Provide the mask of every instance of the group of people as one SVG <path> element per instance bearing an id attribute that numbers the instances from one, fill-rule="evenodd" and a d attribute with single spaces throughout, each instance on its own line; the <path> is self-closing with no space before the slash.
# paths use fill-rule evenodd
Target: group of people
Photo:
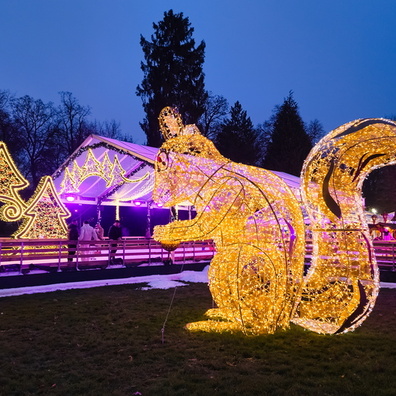
<path id="1" fill-rule="evenodd" d="M 73 241 L 96 241 L 104 239 L 104 230 L 98 221 L 94 228 L 90 225 L 89 221 L 84 221 L 84 222 L 80 230 L 78 230 L 77 221 L 72 221 L 68 227 L 68 240 L 71 242 L 68 244 L 69 252 L 68 262 L 73 261 L 73 256 L 76 252 L 77 242 Z M 108 239 L 116 241 L 122 238 L 122 232 L 121 225 L 119 220 L 116 220 L 110 228 L 108 234 Z M 110 264 L 114 263 L 115 255 L 117 248 L 117 243 L 111 243 L 110 256 Z"/>
<path id="2" fill-rule="evenodd" d="M 393 224 L 388 223 L 388 213 L 382 213 L 383 222 L 377 222 L 378 218 L 375 214 L 371 216 L 372 220 L 372 224 L 369 224 L 370 229 L 370 233 L 374 240 L 394 240 L 396 232 L 394 228 Z M 392 218 L 391 222 L 394 220 Z"/>

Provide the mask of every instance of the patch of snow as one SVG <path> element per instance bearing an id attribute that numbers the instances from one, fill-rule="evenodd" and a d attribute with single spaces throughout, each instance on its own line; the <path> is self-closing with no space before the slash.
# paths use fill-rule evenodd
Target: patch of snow
<path id="1" fill-rule="evenodd" d="M 16 296 L 25 294 L 46 293 L 60 290 L 81 289 L 126 284 L 147 283 L 149 286 L 142 287 L 141 290 L 160 289 L 166 289 L 183 286 L 187 286 L 185 282 L 198 283 L 208 283 L 208 274 L 209 264 L 201 271 L 185 271 L 177 274 L 161 275 L 154 275 L 116 279 L 111 279 L 95 281 L 75 282 L 63 283 L 30 287 L 13 288 L 0 290 L 0 298 L 3 297 Z M 380 288 L 396 288 L 396 283 L 380 282 Z"/>
<path id="2" fill-rule="evenodd" d="M 380 289 L 385 288 L 389 288 L 391 289 L 396 288 L 396 283 L 380 282 Z"/>
<path id="3" fill-rule="evenodd" d="M 208 282 L 208 265 L 201 271 L 185 271 L 177 274 L 161 275 L 153 275 L 138 277 L 133 277 L 117 279 L 97 280 L 93 281 L 77 282 L 61 283 L 49 285 L 4 289 L 0 290 L 0 297 L 16 296 L 25 294 L 46 293 L 60 290 L 81 289 L 126 284 L 147 283 L 148 287 L 143 287 L 142 290 L 159 289 L 164 289 L 173 288 L 179 286 L 186 286 L 185 282 L 204 283 Z"/>

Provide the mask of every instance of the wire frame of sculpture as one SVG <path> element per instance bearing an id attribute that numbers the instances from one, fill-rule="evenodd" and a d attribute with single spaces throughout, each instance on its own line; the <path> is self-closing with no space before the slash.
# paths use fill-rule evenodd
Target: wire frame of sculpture
<path id="1" fill-rule="evenodd" d="M 187 326 L 190 330 L 219 331 L 242 331 L 248 334 L 273 333 L 277 328 L 287 328 L 298 304 L 302 282 L 304 247 L 304 225 L 299 203 L 287 185 L 277 175 L 265 170 L 232 162 L 221 155 L 210 140 L 201 135 L 196 127 L 191 125 L 181 127 L 180 115 L 173 109 L 166 108 L 160 114 L 160 125 L 166 141 L 160 149 L 156 163 L 156 176 L 153 200 L 168 207 L 183 203 L 194 205 L 197 215 L 193 220 L 177 221 L 155 228 L 154 237 L 163 243 L 169 244 L 192 240 L 214 239 L 217 252 L 211 263 L 209 273 L 209 287 L 217 308 L 207 311 L 210 320 L 192 323 Z"/>
<path id="2" fill-rule="evenodd" d="M 364 321 L 373 308 L 379 289 L 379 276 L 370 236 L 364 216 L 361 190 L 363 181 L 369 172 L 376 168 L 396 163 L 396 122 L 382 119 L 358 120 L 344 125 L 328 134 L 312 150 L 304 164 L 301 189 L 304 206 L 308 213 L 313 239 L 313 253 L 311 266 L 307 276 L 303 277 L 305 230 L 301 207 L 283 180 L 269 171 L 232 162 L 220 155 L 210 140 L 202 136 L 194 125 L 182 127 L 180 116 L 174 109 L 165 108 L 160 115 L 160 125 L 166 140 L 160 150 L 156 163 L 155 200 L 169 207 L 185 202 L 195 206 L 198 215 L 191 221 L 178 221 L 155 228 L 154 237 L 166 244 L 210 238 L 214 240 L 217 252 L 209 269 L 209 287 L 218 308 L 208 310 L 209 321 L 190 323 L 187 327 L 192 330 L 219 331 L 241 330 L 247 334 L 273 333 L 278 328 L 287 328 L 291 321 L 315 332 L 329 334 L 343 333 L 354 329 Z"/>

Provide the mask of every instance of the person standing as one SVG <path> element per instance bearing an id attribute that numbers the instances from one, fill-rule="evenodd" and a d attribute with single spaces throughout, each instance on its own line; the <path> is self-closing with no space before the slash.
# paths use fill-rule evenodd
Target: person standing
<path id="1" fill-rule="evenodd" d="M 81 227 L 79 239 L 81 241 L 85 241 L 98 240 L 98 237 L 95 230 L 94 229 L 89 223 L 88 221 L 84 221 L 84 223 L 82 227 Z"/>
<path id="2" fill-rule="evenodd" d="M 97 235 L 99 240 L 104 240 L 104 230 L 99 221 L 98 221 L 94 228 L 95 231 Z M 100 255 L 100 256 L 102 255 L 102 251 L 101 249 L 103 245 L 97 245 L 96 248 L 96 254 Z"/>
<path id="3" fill-rule="evenodd" d="M 94 228 L 90 225 L 88 221 L 84 221 L 84 223 L 80 230 L 79 242 L 80 241 L 87 241 L 98 240 L 98 237 L 96 232 Z M 91 255 L 95 252 L 88 250 L 84 251 L 87 255 Z M 86 247 L 90 246 L 88 242 L 85 247 Z M 90 259 L 94 260 L 93 256 Z"/>
<path id="4" fill-rule="evenodd" d="M 77 241 L 79 237 L 76 221 L 72 221 L 68 226 L 68 238 L 69 242 L 68 247 L 69 248 L 68 253 L 68 261 L 71 262 L 73 261 L 73 255 L 76 253 Z"/>
<path id="5" fill-rule="evenodd" d="M 120 222 L 119 220 L 115 220 L 115 221 L 111 227 L 110 227 L 108 235 L 108 238 L 113 241 L 116 241 L 122 238 L 122 231 L 121 227 Z M 112 243 L 109 245 L 113 248 L 110 251 L 110 264 L 114 264 L 115 254 L 117 250 L 117 243 Z"/>
<path id="6" fill-rule="evenodd" d="M 99 239 L 99 240 L 103 240 L 104 238 L 104 230 L 100 223 L 98 222 L 95 226 L 95 230 Z"/>

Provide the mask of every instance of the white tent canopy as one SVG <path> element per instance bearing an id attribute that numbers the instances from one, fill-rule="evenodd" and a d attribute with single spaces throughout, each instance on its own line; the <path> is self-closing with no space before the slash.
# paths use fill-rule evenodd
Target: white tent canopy
<path id="1" fill-rule="evenodd" d="M 151 195 L 154 184 L 154 162 L 158 149 L 91 134 L 59 169 L 54 173 L 53 177 L 55 186 L 63 201 L 72 201 L 83 204 L 120 205 L 129 205 L 138 199 L 143 202 L 151 200 Z"/>

